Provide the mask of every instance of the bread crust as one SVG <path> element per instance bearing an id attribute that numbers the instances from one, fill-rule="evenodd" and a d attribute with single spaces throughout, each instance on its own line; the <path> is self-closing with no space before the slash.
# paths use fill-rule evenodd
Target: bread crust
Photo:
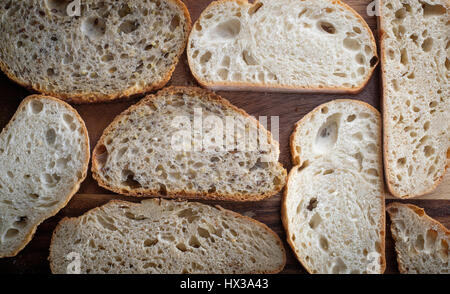
<path id="1" fill-rule="evenodd" d="M 401 207 L 406 207 L 412 210 L 421 217 L 425 217 L 425 218 L 429 223 L 437 226 L 440 230 L 444 232 L 445 235 L 450 237 L 450 230 L 446 228 L 443 224 L 432 218 L 425 213 L 424 209 L 414 205 L 410 204 L 406 204 L 397 202 L 394 202 L 387 205 L 386 210 L 391 217 L 395 212 L 391 210 Z M 400 257 L 400 253 L 396 245 L 395 248 L 399 272 L 402 274 L 407 274 L 408 272 L 402 265 Z M 395 232 L 394 223 L 392 222 L 390 227 L 395 244 L 398 240 L 397 235 Z"/>
<path id="2" fill-rule="evenodd" d="M 225 213 L 237 217 L 253 223 L 264 228 L 268 232 L 276 239 L 279 246 L 283 253 L 283 262 L 281 266 L 277 269 L 273 271 L 262 271 L 247 273 L 250 274 L 276 274 L 282 271 L 286 264 L 286 252 L 283 243 L 278 235 L 271 229 L 265 224 L 247 216 L 238 213 L 224 208 L 218 205 L 215 206 L 215 207 Z M 56 233 L 60 230 L 61 226 L 66 222 L 73 222 L 80 217 L 75 217 L 71 218 L 65 217 L 58 223 L 52 235 L 50 244 L 52 244 L 53 244 Z M 124 201 L 120 200 L 112 200 L 106 204 L 107 205 L 115 203 L 130 206 L 138 206 L 142 203 L 137 203 Z M 51 272 L 55 274 L 55 270 L 51 259 L 52 245 L 50 245 L 49 249 L 50 253 L 48 258 L 50 266 Z M 82 215 L 83 216 L 89 213 L 94 213 L 98 210 L 100 210 L 102 206 L 93 209 L 89 211 Z M 166 201 L 186 202 L 188 201 L 177 198 L 179 199 L 167 200 Z M 163 200 L 159 198 L 154 198 L 150 201 L 158 201 L 159 203 Z"/>
<path id="3" fill-rule="evenodd" d="M 354 88 L 342 87 L 330 87 L 326 88 L 298 86 L 284 85 L 280 84 L 276 85 L 268 85 L 264 83 L 231 82 L 219 82 L 211 83 L 199 77 L 195 72 L 191 70 L 192 74 L 199 84 L 204 87 L 214 91 L 247 91 L 270 92 L 293 93 L 331 93 L 354 94 L 360 93 L 368 83 L 372 76 L 379 62 L 379 58 L 377 52 L 377 45 L 372 31 L 366 22 L 355 10 L 345 3 L 341 2 L 340 0 L 332 1 L 353 13 L 356 18 L 358 18 L 363 26 L 369 33 L 372 45 L 375 49 L 373 53 L 377 60 L 377 62 L 371 67 L 366 79 L 362 83 L 359 87 Z M 253 4 L 245 0 L 218 0 L 210 3 L 203 11 L 198 19 L 193 26 L 195 27 L 211 8 L 227 2 L 234 2 L 241 6 L 248 5 L 252 6 L 256 5 L 261 1 L 257 0 Z M 191 58 L 190 50 L 191 50 L 190 46 L 187 46 L 187 57 L 189 66 L 192 70 L 194 62 Z M 191 40 L 191 33 L 188 39 L 188 45 Z"/>
<path id="4" fill-rule="evenodd" d="M 4 128 L 2 132 L 8 128 L 16 118 L 16 117 L 21 110 L 20 109 L 30 100 L 38 99 L 41 100 L 45 99 L 53 101 L 58 103 L 62 105 L 71 111 L 75 116 L 80 124 L 82 128 L 83 134 L 85 137 L 84 149 L 85 149 L 87 155 L 83 161 L 83 172 L 82 176 L 74 186 L 70 193 L 66 196 L 64 201 L 60 203 L 60 205 L 56 207 L 49 213 L 35 224 L 35 225 L 30 232 L 25 238 L 25 240 L 18 249 L 8 254 L 0 254 L 0 258 L 9 257 L 13 257 L 17 255 L 20 251 L 24 249 L 27 244 L 31 241 L 35 233 L 37 228 L 42 222 L 51 217 L 57 214 L 60 210 L 66 206 L 73 196 L 79 189 L 80 185 L 86 177 L 90 158 L 90 146 L 88 133 L 87 129 L 83 120 L 75 109 L 67 103 L 56 98 L 50 96 L 38 95 L 32 95 L 27 97 L 22 101 L 13 117 Z"/>
<path id="5" fill-rule="evenodd" d="M 383 152 L 384 158 L 385 178 L 386 184 L 390 193 L 397 198 L 406 199 L 418 197 L 425 195 L 434 191 L 443 180 L 446 172 L 450 164 L 450 149 L 447 150 L 447 163 L 445 166 L 441 177 L 437 179 L 431 187 L 419 194 L 403 195 L 395 189 L 394 183 L 396 178 L 389 178 L 390 171 L 393 169 L 390 165 L 387 159 L 388 149 L 387 143 L 390 139 L 391 135 L 384 131 L 383 140 Z M 388 118 L 387 107 L 387 93 L 385 89 L 387 88 L 386 73 L 385 64 L 387 63 L 386 50 L 384 39 L 385 28 L 382 21 L 383 17 L 382 15 L 383 3 L 386 0 L 378 0 L 378 10 L 380 15 L 377 17 L 380 48 L 380 58 L 382 89 L 382 93 L 383 125 L 383 130 L 386 130 Z M 450 1 L 448 1 L 448 2 L 450 6 Z"/>
<path id="6" fill-rule="evenodd" d="M 372 106 L 362 101 L 349 99 L 339 99 L 320 105 L 306 115 L 298 122 L 296 124 L 290 138 L 290 146 L 292 161 L 294 166 L 288 174 L 287 183 L 300 167 L 300 160 L 299 155 L 295 149 L 295 141 L 294 139 L 296 134 L 305 122 L 313 115 L 320 111 L 323 106 L 329 105 L 335 103 L 350 102 L 359 104 L 367 108 L 381 120 L 380 112 Z M 312 270 L 306 266 L 306 262 L 296 253 L 294 241 L 289 237 L 291 233 L 289 229 L 287 214 L 287 205 L 288 185 L 286 185 L 282 198 L 281 209 L 281 219 L 286 232 L 287 243 L 291 246 L 292 250 L 305 269 L 312 274 Z M 382 221 L 379 225 L 381 245 L 380 245 L 382 253 L 380 257 L 380 273 L 384 273 L 386 267 L 385 244 L 385 233 L 386 221 L 384 217 Z M 382 213 L 384 216 L 385 204 L 384 184 L 381 179 L 380 190 L 383 194 L 379 196 L 382 206 Z M 382 127 L 380 123 L 378 130 L 378 136 L 377 140 L 381 146 L 382 134 Z M 381 173 L 380 177 L 383 179 L 383 161 L 380 159 L 378 169 Z M 379 154 L 380 158 L 382 158 L 382 150 Z"/>
<path id="7" fill-rule="evenodd" d="M 231 109 L 248 118 L 256 124 L 258 129 L 265 129 L 258 121 L 243 110 L 233 105 L 227 100 L 216 94 L 207 90 L 195 87 L 173 86 L 162 89 L 154 95 L 149 95 L 117 116 L 113 121 L 104 131 L 101 137 L 94 148 L 92 156 L 92 176 L 98 182 L 100 186 L 116 193 L 128 196 L 144 197 L 149 196 L 168 198 L 176 199 L 180 197 L 195 200 L 218 200 L 241 201 L 258 201 L 272 196 L 280 192 L 285 185 L 287 172 L 279 161 L 278 165 L 283 171 L 283 177 L 284 181 L 279 184 L 275 189 L 264 194 L 240 194 L 224 195 L 214 192 L 204 192 L 194 193 L 182 190 L 169 192 L 167 190 L 167 195 L 163 194 L 158 190 L 138 189 L 134 189 L 127 191 L 113 187 L 101 179 L 98 173 L 100 169 L 97 161 L 98 157 L 101 152 L 99 152 L 100 146 L 104 145 L 105 139 L 108 134 L 124 116 L 138 108 L 149 101 L 156 100 L 161 96 L 167 94 L 176 94 L 180 93 L 197 95 L 208 101 L 218 102 L 226 107 Z M 275 144 L 279 147 L 279 143 L 271 138 L 270 132 L 266 130 L 268 139 L 270 144 Z"/>
<path id="8" fill-rule="evenodd" d="M 184 29 L 185 35 L 184 43 L 175 57 L 176 61 L 161 81 L 144 87 L 140 86 L 134 86 L 124 90 L 122 92 L 118 92 L 111 94 L 89 93 L 79 93 L 75 94 L 69 93 L 57 93 L 43 89 L 40 85 L 33 85 L 21 80 L 12 73 L 4 62 L 0 59 L 0 70 L 2 70 L 9 79 L 21 86 L 26 88 L 31 91 L 35 91 L 46 95 L 59 98 L 67 102 L 75 104 L 100 103 L 115 100 L 121 98 L 131 98 L 136 95 L 147 93 L 163 88 L 170 80 L 181 56 L 185 50 L 188 38 L 192 25 L 190 14 L 185 4 L 180 0 L 165 0 L 179 7 L 183 12 L 186 19 L 186 25 Z"/>

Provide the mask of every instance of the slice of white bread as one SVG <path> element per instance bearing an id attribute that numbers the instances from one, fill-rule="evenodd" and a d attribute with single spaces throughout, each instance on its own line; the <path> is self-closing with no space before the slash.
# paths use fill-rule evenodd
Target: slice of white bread
<path id="1" fill-rule="evenodd" d="M 253 4 L 240 0 L 232 1 L 225 0 L 212 2 L 204 11 L 192 29 L 188 42 L 187 53 L 189 64 L 194 77 L 204 86 L 216 90 L 250 90 L 296 92 L 313 91 L 354 93 L 360 91 L 365 86 L 378 62 L 376 44 L 371 30 L 362 18 L 351 8 L 340 1 L 320 0 L 260 0 Z"/>
<path id="2" fill-rule="evenodd" d="M 406 198 L 419 196 L 433 191 L 442 180 L 450 157 L 450 53 L 449 49 L 450 43 L 449 35 L 450 4 L 449 0 L 380 0 L 380 15 L 379 19 L 384 101 L 384 153 L 386 181 L 391 193 L 397 197 Z"/>
<path id="3" fill-rule="evenodd" d="M 104 132 L 93 152 L 92 170 L 93 176 L 102 187 L 124 195 L 143 196 L 181 197 L 195 199 L 210 199 L 244 201 L 260 200 L 278 193 L 285 185 L 286 171 L 278 161 L 280 151 L 279 146 L 270 133 L 257 121 L 242 110 L 232 105 L 226 100 L 209 91 L 192 87 L 170 87 L 162 90 L 155 95 L 148 96 L 118 116 Z M 258 138 L 250 135 L 258 133 Z M 230 129 L 230 119 L 233 123 Z"/>
<path id="4" fill-rule="evenodd" d="M 265 225 L 255 220 L 225 209 L 192 202 L 179 202 L 171 200 L 151 199 L 138 204 L 121 201 L 112 201 L 101 207 L 92 210 L 78 218 L 63 219 L 54 231 L 50 248 L 50 266 L 53 273 L 62 274 L 75 271 L 92 274 L 135 273 L 183 274 L 190 273 L 228 273 L 276 273 L 282 271 L 286 260 L 284 247 L 278 236 Z M 79 261 L 79 268 L 73 261 Z"/>
<path id="5" fill-rule="evenodd" d="M 382 169 L 381 136 L 381 119 L 378 111 L 366 103 L 352 100 L 336 100 L 317 107 L 298 122 L 291 137 L 291 145 L 293 161 L 296 166 L 290 171 L 282 205 L 282 218 L 287 234 L 287 239 L 299 260 L 310 273 L 383 273 L 385 268 L 385 225 L 384 192 Z"/>
<path id="6" fill-rule="evenodd" d="M 2 131 L 0 135 L 0 258 L 14 256 L 26 246 L 31 239 L 38 225 L 46 219 L 54 215 L 65 206 L 86 176 L 90 154 L 89 149 L 89 140 L 84 122 L 71 106 L 55 98 L 43 96 L 34 95 L 25 99 L 21 104 L 10 122 Z"/>
<path id="7" fill-rule="evenodd" d="M 450 274 L 450 253 L 449 249 L 450 239 L 450 231 L 441 224 L 427 215 L 422 208 L 410 204 L 392 203 L 387 206 L 387 210 L 391 220 L 391 229 L 392 235 L 395 241 L 395 246 L 397 254 L 397 259 L 400 272 L 406 274 Z"/>
<path id="8" fill-rule="evenodd" d="M 13 80 L 22 85 L 43 93 L 78 103 L 99 102 L 146 92 L 161 88 L 168 82 L 185 47 L 191 25 L 189 13 L 184 4 L 179 0 L 129 0 L 106 1 L 88 0 L 79 1 L 65 0 L 30 0 L 26 1 L 3 1 L 0 5 L 0 68 Z M 76 2 L 81 3 L 80 16 L 70 16 L 76 12 Z"/>

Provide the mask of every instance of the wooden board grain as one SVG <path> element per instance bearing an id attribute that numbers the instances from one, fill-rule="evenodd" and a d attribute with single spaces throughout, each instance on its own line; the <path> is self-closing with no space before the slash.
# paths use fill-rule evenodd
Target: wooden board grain
<path id="1" fill-rule="evenodd" d="M 264 116 L 279 116 L 279 137 L 281 153 L 280 160 L 287 169 L 292 168 L 289 150 L 289 137 L 296 122 L 318 105 L 339 98 L 347 98 L 363 100 L 380 110 L 380 80 L 378 68 L 365 89 L 358 95 L 294 94 L 242 92 L 217 92 L 222 96 L 238 107 L 242 108 L 255 117 Z M 49 269 L 47 260 L 51 234 L 60 219 L 66 216 L 71 217 L 79 216 L 90 209 L 106 203 L 112 199 L 120 199 L 132 201 L 139 201 L 139 199 L 114 195 L 98 186 L 89 173 L 88 177 L 82 185 L 78 193 L 58 215 L 44 222 L 38 229 L 32 242 L 15 258 L 0 259 L 0 273 L 48 273 Z M 270 227 L 284 240 L 285 236 L 280 219 L 280 207 L 281 195 L 279 194 L 269 199 L 255 203 L 239 203 L 203 201 L 209 204 L 219 204 L 224 207 L 254 218 L 265 223 Z M 105 104 L 75 106 L 86 123 L 89 133 L 92 149 L 106 126 L 112 121 L 114 117 L 140 99 L 136 99 Z M 447 173 L 444 181 L 435 192 L 414 200 L 402 201 L 422 206 L 428 214 L 450 228 L 450 174 Z M 4 127 L 12 116 L 22 99 L 30 93 L 8 80 L 4 75 L 0 73 L 0 88 L 1 92 L 0 105 L 0 128 Z M 185 55 L 183 55 L 168 85 L 197 85 L 190 72 Z M 376 36 L 376 18 L 367 16 L 366 9 L 371 0 L 347 0 L 346 2 L 364 17 Z M 387 268 L 386 273 L 397 273 L 393 244 L 389 229 L 387 229 L 386 251 L 387 255 Z M 209 0 L 184 0 L 194 22 L 202 11 L 211 1 Z M 285 242 L 288 256 L 287 264 L 283 273 L 306 273 L 298 262 Z"/>

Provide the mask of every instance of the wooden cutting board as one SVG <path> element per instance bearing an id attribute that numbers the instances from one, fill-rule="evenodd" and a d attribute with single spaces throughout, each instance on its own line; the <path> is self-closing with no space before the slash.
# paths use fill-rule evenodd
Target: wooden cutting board
<path id="1" fill-rule="evenodd" d="M 238 92 L 217 92 L 222 96 L 238 107 L 242 108 L 255 117 L 264 116 L 279 116 L 281 153 L 280 160 L 287 169 L 292 168 L 289 150 L 289 137 L 296 122 L 318 105 L 339 98 L 348 98 L 362 100 L 380 109 L 380 80 L 378 68 L 365 89 L 359 95 L 293 94 Z M 78 216 L 93 208 L 106 203 L 112 199 L 120 199 L 138 202 L 139 199 L 114 195 L 98 186 L 89 173 L 88 177 L 82 185 L 78 193 L 59 214 L 40 225 L 33 240 L 16 258 L 0 259 L 0 273 L 50 273 L 47 258 L 51 235 L 55 227 L 61 218 Z M 219 204 L 224 207 L 254 218 L 267 224 L 285 241 L 285 236 L 280 219 L 280 205 L 281 195 L 279 194 L 269 199 L 255 203 L 240 203 L 209 201 L 203 201 L 210 204 Z M 103 104 L 74 106 L 86 122 L 89 133 L 92 149 L 105 127 L 112 121 L 114 117 L 140 99 Z M 447 173 L 444 181 L 435 192 L 417 199 L 403 202 L 412 203 L 424 208 L 429 215 L 442 222 L 445 226 L 450 227 L 450 173 Z M 1 93 L 0 106 L 0 127 L 3 128 L 11 118 L 22 99 L 30 93 L 8 80 L 5 75 L 0 74 L 0 89 Z M 190 72 L 185 55 L 183 55 L 169 84 L 170 85 L 197 85 Z M 376 35 L 376 18 L 367 16 L 366 9 L 371 0 L 347 0 L 346 2 L 365 18 L 369 25 Z M 387 238 L 386 242 L 387 264 L 386 273 L 398 273 L 393 242 L 387 226 Z M 193 21 L 197 19 L 201 12 L 211 1 L 207 0 L 184 0 L 191 14 Z M 286 242 L 285 243 L 288 256 L 287 264 L 283 273 L 307 273 L 295 258 Z M 387 194 L 388 202 L 392 202 L 391 196 Z"/>

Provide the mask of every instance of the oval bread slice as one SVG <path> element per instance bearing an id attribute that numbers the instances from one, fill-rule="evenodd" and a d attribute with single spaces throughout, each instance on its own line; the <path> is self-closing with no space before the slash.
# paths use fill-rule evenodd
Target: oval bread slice
<path id="1" fill-rule="evenodd" d="M 214 90 L 250 90 L 296 92 L 340 92 L 357 93 L 365 86 L 378 62 L 376 44 L 372 32 L 362 17 L 351 8 L 340 1 L 320 0 L 260 0 L 253 4 L 240 0 L 213 1 L 203 12 L 190 33 L 187 50 L 188 61 L 193 74 L 200 84 Z"/>
<path id="2" fill-rule="evenodd" d="M 85 124 L 74 109 L 69 105 L 57 99 L 50 97 L 33 95 L 25 99 L 21 104 L 9 124 L 5 127 L 0 135 L 0 257 L 9 257 L 17 255 L 31 239 L 38 225 L 46 219 L 54 215 L 65 206 L 78 189 L 80 184 L 86 177 L 90 153 L 89 148 L 89 140 Z"/>
<path id="3" fill-rule="evenodd" d="M 90 0 L 77 1 L 67 0 L 30 0 L 26 1 L 3 1 L 0 5 L 0 68 L 13 80 L 22 85 L 43 93 L 77 103 L 100 102 L 142 93 L 162 88 L 169 80 L 181 54 L 184 50 L 191 24 L 188 10 L 180 0 L 151 0 L 147 1 L 135 0 L 104 1 Z M 78 10 L 77 3 L 81 4 Z"/>
<path id="4" fill-rule="evenodd" d="M 385 171 L 387 186 L 395 197 L 410 198 L 432 193 L 443 179 L 450 162 L 450 22 L 450 1 L 446 0 L 420 1 L 412 0 L 380 0 L 380 18 L 379 16 L 383 86 L 384 148 Z"/>
<path id="5" fill-rule="evenodd" d="M 63 219 L 54 232 L 50 248 L 50 265 L 53 273 L 61 274 L 68 273 L 103 273 L 159 273 L 181 274 L 192 273 L 277 273 L 283 269 L 285 262 L 285 252 L 281 241 L 277 235 L 264 224 L 220 207 L 215 208 L 204 204 L 189 202 L 180 202 L 156 199 L 150 199 L 138 204 L 121 201 L 112 201 L 101 207 L 92 210 L 78 218 Z M 72 260 L 79 262 L 78 266 Z"/>
<path id="6" fill-rule="evenodd" d="M 310 273 L 332 273 L 336 274 L 351 273 L 383 273 L 385 268 L 385 235 L 384 190 L 381 149 L 381 120 L 378 111 L 366 103 L 350 100 L 336 100 L 317 107 L 297 123 L 291 138 L 292 157 L 296 166 L 290 171 L 282 205 L 282 218 L 287 234 L 287 239 L 299 260 Z"/>
<path id="7" fill-rule="evenodd" d="M 450 274 L 450 252 L 449 248 L 450 240 L 450 231 L 440 223 L 427 215 L 422 208 L 410 204 L 392 203 L 387 206 L 387 210 L 391 220 L 391 229 L 392 235 L 395 241 L 399 271 L 404 274 Z"/>
<path id="8" fill-rule="evenodd" d="M 137 196 L 158 196 L 243 201 L 251 201 L 260 200 L 278 193 L 285 185 L 286 171 L 278 161 L 280 151 L 279 146 L 270 133 L 257 121 L 242 110 L 237 108 L 221 97 L 203 89 L 186 87 L 171 87 L 162 90 L 155 95 L 148 96 L 118 116 L 104 132 L 93 152 L 92 172 L 94 177 L 102 187 L 124 195 Z"/>

